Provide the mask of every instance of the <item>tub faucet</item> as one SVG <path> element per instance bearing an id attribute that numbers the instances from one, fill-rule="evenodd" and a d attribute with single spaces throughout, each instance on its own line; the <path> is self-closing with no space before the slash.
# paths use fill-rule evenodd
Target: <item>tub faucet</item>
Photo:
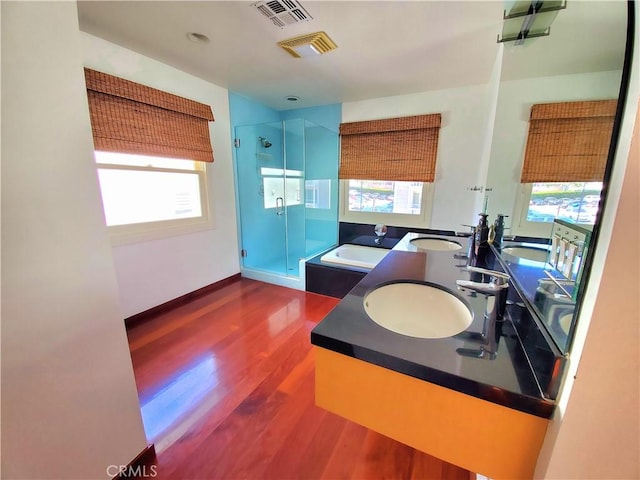
<path id="1" fill-rule="evenodd" d="M 377 245 L 382 245 L 385 236 L 387 232 L 387 228 L 386 225 L 381 224 L 377 224 L 374 229 L 375 235 L 376 233 L 377 238 L 374 239 L 374 243 Z"/>
<path id="2" fill-rule="evenodd" d="M 471 276 L 474 280 L 456 280 L 457 289 L 464 291 L 469 291 L 486 295 L 487 299 L 482 333 L 466 332 L 460 333 L 458 337 L 482 343 L 480 349 L 458 348 L 457 351 L 460 355 L 473 357 L 494 359 L 497 352 L 499 334 L 501 330 L 496 328 L 498 323 L 503 322 L 506 305 L 510 276 L 505 273 L 467 265 L 467 270 L 471 272 Z M 475 280 L 482 280 L 488 277 L 488 282 Z"/>

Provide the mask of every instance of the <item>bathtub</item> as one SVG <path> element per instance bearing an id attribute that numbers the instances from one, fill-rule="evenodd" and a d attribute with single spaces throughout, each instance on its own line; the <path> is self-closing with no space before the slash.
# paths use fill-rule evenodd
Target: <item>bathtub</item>
<path id="1" fill-rule="evenodd" d="M 391 251 L 386 249 L 356 245 L 344 244 L 324 254 L 320 259 L 322 263 L 336 264 L 346 266 L 353 266 L 361 268 L 372 269 Z"/>

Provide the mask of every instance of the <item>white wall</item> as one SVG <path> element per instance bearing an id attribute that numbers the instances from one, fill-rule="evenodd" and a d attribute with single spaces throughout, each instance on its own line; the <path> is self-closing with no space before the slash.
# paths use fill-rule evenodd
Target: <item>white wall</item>
<path id="1" fill-rule="evenodd" d="M 489 198 L 489 218 L 495 218 L 498 213 L 510 215 L 513 220 L 513 211 L 519 186 L 531 108 L 532 104 L 566 101 L 613 99 L 618 97 L 622 71 L 605 72 L 534 78 L 501 82 L 500 87 L 489 169 L 487 179 L 487 186 L 492 189 Z"/>
<path id="2" fill-rule="evenodd" d="M 82 39 L 84 63 L 86 67 L 114 75 L 210 105 L 216 121 L 209 124 L 216 162 L 207 165 L 207 171 L 210 208 L 215 218 L 215 228 L 197 233 L 114 247 L 113 252 L 123 313 L 127 317 L 163 303 L 240 272 L 237 234 L 228 96 L 227 90 L 152 59 L 83 32 Z"/>
<path id="3" fill-rule="evenodd" d="M 110 244 L 104 223 L 95 166 L 80 48 L 80 39 L 75 2 L 2 2 L 2 417 L 2 476 L 7 479 L 62 478 L 109 478 L 106 467 L 130 462 L 146 445 L 125 329 L 122 319 Z"/>
<path id="4" fill-rule="evenodd" d="M 504 44 L 500 42 L 498 50 L 498 54 L 494 63 L 485 98 L 486 103 L 485 110 L 487 117 L 487 128 L 485 132 L 485 136 L 482 154 L 482 159 L 478 173 L 479 177 L 478 184 L 485 188 L 491 188 L 487 181 L 490 165 L 492 145 L 496 120 L 498 101 L 500 90 L 500 80 L 502 72 L 502 68 Z M 481 196 L 476 195 L 475 213 L 483 212 L 488 205 L 487 201 L 491 193 L 490 191 L 484 190 Z"/>
<path id="5" fill-rule="evenodd" d="M 429 228 L 465 231 L 461 224 L 477 223 L 476 208 L 478 197 L 483 194 L 467 190 L 474 185 L 483 185 L 483 155 L 487 134 L 492 128 L 489 109 L 492 90 L 488 85 L 481 85 L 360 101 L 342 103 L 342 122 L 349 122 L 435 113 L 442 113 L 442 125 L 440 131 L 436 170 L 435 191 Z"/>
<path id="6" fill-rule="evenodd" d="M 501 49 L 489 83 L 484 85 L 344 103 L 342 107 L 342 122 L 348 122 L 441 112 L 444 118 L 440 132 L 434 200 L 430 228 L 462 230 L 461 224 L 477 224 L 477 215 L 483 207 L 484 193 L 469 191 L 470 186 L 484 186 L 492 190 L 487 192 L 489 218 L 495 218 L 498 213 L 512 216 L 518 190 L 531 105 L 538 103 L 616 98 L 619 92 L 621 71 L 614 71 L 538 78 L 504 82 L 497 83 L 501 68 Z"/>

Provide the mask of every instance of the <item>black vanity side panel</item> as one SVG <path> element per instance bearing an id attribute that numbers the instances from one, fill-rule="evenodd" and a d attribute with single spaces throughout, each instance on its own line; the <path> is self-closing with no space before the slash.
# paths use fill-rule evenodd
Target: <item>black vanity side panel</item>
<path id="1" fill-rule="evenodd" d="M 367 272 L 365 271 L 322 265 L 318 263 L 314 263 L 306 262 L 306 291 L 343 299 L 352 288 L 363 279 Z"/>

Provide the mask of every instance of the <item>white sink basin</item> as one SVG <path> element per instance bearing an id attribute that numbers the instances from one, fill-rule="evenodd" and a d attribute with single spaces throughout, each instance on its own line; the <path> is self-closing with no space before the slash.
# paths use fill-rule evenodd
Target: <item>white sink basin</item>
<path id="1" fill-rule="evenodd" d="M 502 253 L 514 256 L 520 258 L 537 262 L 546 263 L 549 252 L 547 249 L 543 248 L 532 247 L 518 246 L 512 246 L 508 247 L 502 247 Z"/>
<path id="2" fill-rule="evenodd" d="M 467 329 L 472 322 L 474 316 L 466 303 L 457 296 L 435 285 L 425 283 L 395 282 L 378 287 L 366 295 L 364 299 L 364 307 L 368 316 L 379 325 L 393 332 L 408 336 L 422 338 L 443 338 L 455 335 Z"/>
<path id="3" fill-rule="evenodd" d="M 421 238 L 417 238 L 410 240 L 410 243 L 420 250 L 443 251 L 456 251 L 462 249 L 462 245 L 456 242 L 451 241 L 443 239 L 429 238 L 423 237 Z"/>

